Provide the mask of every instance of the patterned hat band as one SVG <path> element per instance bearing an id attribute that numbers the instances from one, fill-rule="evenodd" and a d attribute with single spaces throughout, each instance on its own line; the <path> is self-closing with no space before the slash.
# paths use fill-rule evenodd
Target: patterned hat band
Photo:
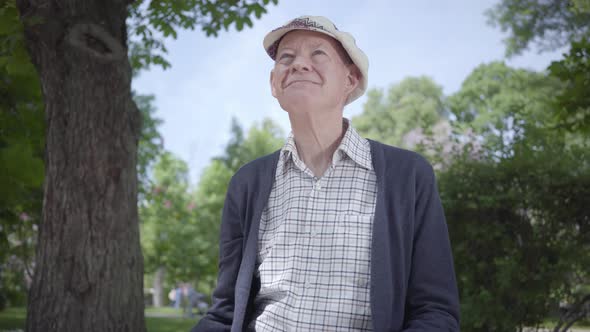
<path id="1" fill-rule="evenodd" d="M 323 26 L 307 17 L 302 18 L 298 18 L 294 19 L 285 25 L 275 29 L 270 33 L 284 29 L 293 30 L 307 30 L 321 32 L 329 35 L 334 38 L 336 37 L 323 27 Z M 284 33 L 282 37 L 277 40 L 266 50 L 270 57 L 274 60 L 276 57 L 276 55 L 280 42 L 284 36 Z M 335 25 L 333 29 L 338 30 Z"/>

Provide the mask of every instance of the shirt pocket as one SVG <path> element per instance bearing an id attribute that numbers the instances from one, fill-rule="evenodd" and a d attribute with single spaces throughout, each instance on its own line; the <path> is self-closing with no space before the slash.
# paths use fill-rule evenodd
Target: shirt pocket
<path id="1" fill-rule="evenodd" d="M 332 260 L 336 267 L 340 268 L 340 273 L 336 273 L 338 277 L 346 279 L 350 278 L 355 279 L 361 274 L 365 274 L 369 273 L 372 236 L 373 214 L 342 214 L 337 215 L 333 237 Z"/>
<path id="2" fill-rule="evenodd" d="M 335 230 L 334 231 L 335 235 L 343 239 L 350 240 L 355 243 L 362 244 L 362 242 L 370 242 L 372 235 L 373 214 L 341 214 L 336 216 Z M 347 243 L 343 244 L 347 246 Z"/>

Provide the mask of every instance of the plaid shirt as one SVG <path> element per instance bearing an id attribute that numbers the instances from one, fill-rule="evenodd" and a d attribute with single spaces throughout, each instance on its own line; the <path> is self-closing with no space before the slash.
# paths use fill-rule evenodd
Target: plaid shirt
<path id="1" fill-rule="evenodd" d="M 369 141 L 360 136 L 350 125 L 348 120 L 344 119 L 344 124 L 348 127 L 340 145 L 334 154 L 332 164 L 321 178 L 316 178 L 299 157 L 292 133 L 282 149 L 277 167 L 275 180 L 267 205 L 261 215 L 256 272 L 261 282 L 261 288 L 255 299 L 256 317 L 250 326 L 257 331 L 372 331 L 370 304 L 370 265 L 372 229 L 377 194 L 376 177 L 372 165 Z"/>

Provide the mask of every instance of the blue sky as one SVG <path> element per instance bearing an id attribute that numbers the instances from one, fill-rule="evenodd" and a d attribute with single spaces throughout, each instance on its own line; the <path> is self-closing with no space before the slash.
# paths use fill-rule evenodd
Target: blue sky
<path id="1" fill-rule="evenodd" d="M 410 1 L 392 0 L 279 0 L 278 6 L 270 5 L 267 13 L 259 20 L 254 20 L 254 27 L 238 32 L 233 28 L 215 38 L 207 38 L 201 30 L 179 32 L 177 40 L 166 40 L 168 51 L 167 59 L 173 66 L 167 70 L 153 68 L 140 74 L 133 82 L 133 88 L 140 94 L 155 94 L 156 116 L 164 120 L 160 130 L 164 138 L 164 147 L 187 162 L 190 168 L 191 183 L 196 183 L 204 167 L 208 165 L 212 157 L 219 155 L 230 137 L 231 118 L 235 116 L 246 129 L 266 117 L 274 119 L 288 132 L 290 128 L 288 117 L 270 93 L 269 76 L 273 63 L 262 48 L 262 40 L 267 32 L 300 15 L 320 15 L 328 17 L 342 30 L 352 33 L 358 45 L 369 57 L 369 88 L 386 88 L 409 76 L 427 75 L 434 79 L 448 95 L 459 90 L 462 82 L 475 67 L 483 63 L 504 59 L 503 33 L 499 29 L 487 25 L 484 12 L 500 0 L 414 0 Z M 538 54 L 532 51 L 506 61 L 511 66 L 539 70 L 545 69 L 550 62 L 559 58 L 562 52 Z M 361 113 L 367 97 L 362 97 L 346 107 L 344 115 L 348 117 Z"/>

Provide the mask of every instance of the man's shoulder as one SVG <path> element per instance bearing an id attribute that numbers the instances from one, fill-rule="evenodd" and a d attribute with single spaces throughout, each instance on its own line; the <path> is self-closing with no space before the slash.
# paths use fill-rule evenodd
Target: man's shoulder
<path id="1" fill-rule="evenodd" d="M 280 149 L 270 154 L 260 157 L 245 164 L 238 169 L 232 178 L 232 182 L 238 182 L 240 183 L 254 181 L 261 179 L 261 177 L 265 177 L 269 176 L 274 173 L 279 157 Z"/>
<path id="2" fill-rule="evenodd" d="M 382 162 L 386 165 L 395 165 L 402 168 L 409 168 L 414 169 L 420 172 L 432 172 L 432 166 L 426 158 L 417 152 L 393 146 L 373 140 L 367 139 L 370 142 L 373 158 L 376 158 L 378 162 Z"/>

